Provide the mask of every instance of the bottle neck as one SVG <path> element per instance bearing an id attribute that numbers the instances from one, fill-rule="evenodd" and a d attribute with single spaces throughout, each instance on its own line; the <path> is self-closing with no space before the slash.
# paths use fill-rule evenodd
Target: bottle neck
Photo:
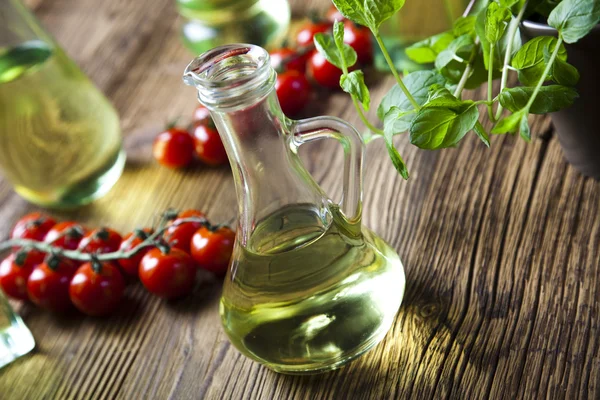
<path id="1" fill-rule="evenodd" d="M 260 222 L 283 208 L 301 205 L 314 209 L 315 213 L 324 217 L 327 202 L 326 197 L 303 166 L 295 151 L 290 130 L 291 122 L 282 112 L 273 86 L 267 95 L 247 107 L 228 111 L 216 109 L 211 110 L 212 116 L 226 149 L 232 169 L 238 200 L 240 240 L 243 246 L 248 243 L 253 230 Z"/>

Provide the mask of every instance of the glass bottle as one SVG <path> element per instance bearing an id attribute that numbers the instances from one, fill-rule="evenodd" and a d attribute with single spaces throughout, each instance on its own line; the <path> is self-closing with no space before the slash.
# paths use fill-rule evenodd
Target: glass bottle
<path id="1" fill-rule="evenodd" d="M 287 0 L 176 0 L 178 11 L 184 19 L 181 30 L 184 45 L 195 54 L 199 54 L 220 45 L 239 42 L 247 42 L 268 48 L 284 39 L 290 20 L 290 8 Z"/>
<path id="2" fill-rule="evenodd" d="M 279 372 L 292 373 L 314 373 L 336 368 L 361 354 L 382 340 L 392 324 L 403 297 L 405 279 L 402 265 L 397 254 L 381 239 L 361 225 L 362 199 L 362 167 L 364 144 L 358 132 L 344 121 L 329 116 L 296 121 L 288 119 L 281 110 L 274 88 L 276 73 L 270 66 L 268 52 L 254 45 L 236 44 L 217 48 L 202 55 L 189 64 L 184 74 L 184 82 L 197 88 L 199 101 L 209 109 L 223 141 L 231 164 L 238 198 L 239 214 L 235 247 L 224 285 L 220 308 L 223 326 L 232 343 L 245 355 Z M 341 143 L 345 156 L 343 172 L 343 200 L 338 204 L 327 196 L 303 166 L 296 150 L 303 144 L 318 139 L 334 139 Z"/>
<path id="3" fill-rule="evenodd" d="M 35 346 L 34 338 L 20 317 L 15 313 L 1 289 L 0 290 L 0 368 L 20 357 L 30 352 Z"/>
<path id="4" fill-rule="evenodd" d="M 69 207 L 87 203 L 107 192 L 118 179 L 123 169 L 125 158 L 121 145 L 120 122 L 117 114 L 111 104 L 55 42 L 42 28 L 38 22 L 19 0 L 0 0 L 0 167 L 6 179 L 13 184 L 16 192 L 26 199 L 38 205 L 53 207 Z"/>

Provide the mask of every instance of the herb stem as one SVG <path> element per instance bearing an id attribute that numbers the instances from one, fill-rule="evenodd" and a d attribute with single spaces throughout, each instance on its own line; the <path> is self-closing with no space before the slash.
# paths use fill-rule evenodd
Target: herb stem
<path id="1" fill-rule="evenodd" d="M 501 83 L 500 92 L 502 92 L 506 86 L 508 77 L 509 64 L 511 60 L 512 52 L 512 48 L 515 35 L 518 31 L 518 27 L 523 17 L 529 0 L 526 0 L 515 19 L 512 20 L 507 34 L 508 40 L 507 46 L 504 59 L 502 74 L 501 79 Z M 502 116 L 503 107 L 500 103 L 496 112 L 495 119 L 497 120 Z"/>
<path id="2" fill-rule="evenodd" d="M 494 118 L 492 106 L 493 86 L 493 65 L 495 45 L 494 43 L 490 43 L 488 74 L 488 91 L 487 95 L 488 101 L 487 107 L 489 118 L 491 122 L 495 122 L 495 118 Z"/>
<path id="3" fill-rule="evenodd" d="M 453 25 L 455 19 L 453 14 L 452 5 L 450 0 L 443 0 L 444 6 L 446 13 L 447 18 L 448 16 L 448 20 L 451 26 L 452 25 Z"/>
<path id="4" fill-rule="evenodd" d="M 474 42 L 474 47 L 460 80 L 455 90 L 454 95 L 456 98 L 460 99 L 460 97 L 468 79 L 470 76 L 473 69 L 473 62 L 475 57 L 478 52 L 478 50 L 480 43 L 479 38 L 476 38 Z"/>
<path id="5" fill-rule="evenodd" d="M 545 81 L 556 58 L 561 45 L 562 45 L 563 39 L 561 35 L 559 34 L 557 42 L 554 50 L 553 51 L 541 77 L 536 86 L 532 95 L 524 108 L 528 114 L 530 108 L 534 101 L 540 89 Z"/>
<path id="6" fill-rule="evenodd" d="M 373 31 L 372 32 L 382 52 L 387 63 L 399 86 L 415 109 L 417 111 L 421 108 L 412 95 L 408 89 L 404 84 L 398 73 L 394 64 L 380 36 L 379 32 Z"/>
<path id="7" fill-rule="evenodd" d="M 384 131 L 376 127 L 367 119 L 362 110 L 355 96 L 351 96 L 354 106 L 356 109 L 361 120 L 365 126 L 373 132 L 379 135 L 383 135 Z"/>

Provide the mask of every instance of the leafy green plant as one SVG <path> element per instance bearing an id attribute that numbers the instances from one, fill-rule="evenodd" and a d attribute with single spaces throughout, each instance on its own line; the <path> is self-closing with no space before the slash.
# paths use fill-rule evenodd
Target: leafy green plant
<path id="1" fill-rule="evenodd" d="M 427 64 L 434 63 L 435 69 L 412 72 L 401 78 L 392 61 L 379 33 L 380 25 L 400 10 L 405 0 L 331 0 L 345 17 L 370 29 L 396 81 L 377 108 L 377 115 L 383 124 L 383 129 L 378 128 L 369 121 L 363 113 L 371 107 L 369 91 L 362 71 L 349 69 L 356 63 L 356 52 L 343 42 L 343 23 L 334 23 L 333 35 L 320 33 L 314 39 L 316 47 L 328 60 L 343 71 L 340 81 L 341 88 L 350 95 L 361 119 L 374 136 L 383 137 L 393 164 L 404 179 L 408 179 L 408 170 L 392 141 L 395 135 L 408 132 L 411 143 L 422 149 L 439 149 L 455 146 L 471 130 L 489 147 L 489 134 L 519 133 L 528 142 L 531 136 L 528 120 L 529 114 L 545 114 L 570 106 L 578 96 L 573 87 L 580 77 L 577 69 L 568 63 L 564 43 L 574 43 L 586 35 L 600 20 L 600 2 L 596 0 L 490 0 L 477 14 L 457 18 L 451 31 L 435 35 L 408 48 L 407 56 L 417 63 Z M 519 26 L 524 17 L 534 12 L 546 16 L 548 24 L 558 31 L 558 37 L 537 37 L 525 43 L 521 42 Z M 463 90 L 475 88 L 487 82 L 487 98 L 475 101 L 462 99 Z M 489 133 L 479 121 L 480 107 L 484 107 L 493 126 Z M 507 87 L 509 69 L 517 72 L 521 86 L 511 88 Z M 492 81 L 500 78 L 500 92 L 494 97 Z"/>

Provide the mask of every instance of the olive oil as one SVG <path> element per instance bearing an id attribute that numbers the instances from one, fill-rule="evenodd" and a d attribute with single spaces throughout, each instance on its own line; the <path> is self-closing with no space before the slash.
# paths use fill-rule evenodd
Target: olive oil
<path id="1" fill-rule="evenodd" d="M 4 175 L 15 186 L 15 190 L 26 199 L 44 206 L 68 207 L 86 203 L 103 194 L 114 184 L 120 175 L 124 164 L 124 154 L 121 148 L 120 126 L 118 117 L 112 106 L 70 59 L 58 48 L 49 45 L 36 39 L 11 48 L 0 49 L 0 166 Z"/>
<path id="2" fill-rule="evenodd" d="M 379 342 L 390 328 L 402 300 L 404 288 L 404 272 L 397 254 L 377 236 L 364 228 L 353 226 L 340 217 L 335 208 L 329 208 L 325 215 L 317 209 L 304 205 L 294 205 L 280 210 L 257 224 L 246 246 L 237 242 L 221 301 L 221 316 L 225 330 L 233 344 L 247 356 L 279 372 L 296 373 L 310 373 L 333 369 L 364 352 Z"/>

